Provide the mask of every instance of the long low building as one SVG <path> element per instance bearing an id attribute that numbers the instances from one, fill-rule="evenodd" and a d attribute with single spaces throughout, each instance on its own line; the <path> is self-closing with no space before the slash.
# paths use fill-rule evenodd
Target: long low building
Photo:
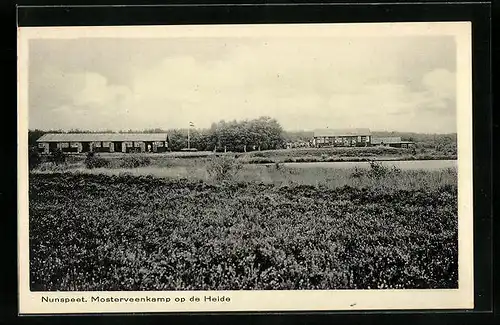
<path id="1" fill-rule="evenodd" d="M 379 146 L 383 146 L 401 148 L 410 148 L 414 146 L 414 143 L 410 141 L 404 141 L 399 137 L 374 137 L 369 129 L 363 128 L 358 128 L 356 129 L 319 129 L 314 131 L 313 140 L 312 142 L 314 147 L 356 147 Z"/>
<path id="2" fill-rule="evenodd" d="M 400 148 L 409 148 L 413 147 L 414 143 L 410 141 L 404 141 L 399 137 L 372 137 L 371 145 L 376 146 L 386 146 Z"/>
<path id="3" fill-rule="evenodd" d="M 65 152 L 81 153 L 82 152 L 141 152 L 163 152 L 168 150 L 168 134 L 164 133 L 48 133 L 37 139 L 38 148 L 41 153 L 49 153 L 59 149 Z"/>
<path id="4" fill-rule="evenodd" d="M 320 147 L 343 146 L 341 147 L 358 146 L 369 146 L 371 137 L 371 133 L 369 129 L 362 128 L 364 129 L 319 129 L 314 131 L 313 142 L 313 146 Z"/>

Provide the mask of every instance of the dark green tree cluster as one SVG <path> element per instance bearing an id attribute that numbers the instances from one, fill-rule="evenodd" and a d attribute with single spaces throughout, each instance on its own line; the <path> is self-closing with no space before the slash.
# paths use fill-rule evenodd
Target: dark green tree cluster
<path id="1" fill-rule="evenodd" d="M 235 121 L 229 122 L 222 121 L 212 124 L 210 131 L 211 142 L 219 148 L 225 148 L 231 151 L 244 151 L 261 150 L 278 149 L 283 148 L 284 144 L 283 130 L 281 126 L 276 120 L 269 117 L 259 117 L 261 118 L 250 120 L 246 120 L 239 122 Z"/>
<path id="2" fill-rule="evenodd" d="M 233 121 L 227 122 L 223 120 L 216 123 L 212 123 L 210 129 L 190 129 L 190 147 L 198 150 L 243 152 L 248 151 L 276 149 L 283 148 L 284 144 L 283 130 L 280 124 L 276 120 L 269 117 L 261 117 L 253 120 Z M 176 151 L 187 147 L 187 129 L 166 130 L 169 136 L 169 145 L 171 150 Z"/>

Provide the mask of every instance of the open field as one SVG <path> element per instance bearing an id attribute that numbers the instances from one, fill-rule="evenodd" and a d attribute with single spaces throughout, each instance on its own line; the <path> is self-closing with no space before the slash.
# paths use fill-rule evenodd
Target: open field
<path id="1" fill-rule="evenodd" d="M 141 173 L 141 168 L 124 170 L 103 168 L 86 171 L 30 173 L 30 224 L 31 290 L 173 290 L 278 289 L 429 288 L 457 288 L 457 199 L 456 170 L 426 171 L 403 171 L 373 168 L 369 170 L 304 169 L 297 171 L 263 166 L 247 165 L 228 180 L 216 183 L 206 175 L 192 173 L 165 176 Z"/>

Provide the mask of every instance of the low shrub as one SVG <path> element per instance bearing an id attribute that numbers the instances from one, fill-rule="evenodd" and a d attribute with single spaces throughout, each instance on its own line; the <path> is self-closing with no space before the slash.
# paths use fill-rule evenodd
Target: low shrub
<path id="1" fill-rule="evenodd" d="M 356 166 L 355 166 L 351 175 L 352 178 L 360 178 L 366 175 L 366 173 L 367 173 L 365 169 L 360 168 Z"/>
<path id="2" fill-rule="evenodd" d="M 392 166 L 390 170 L 390 174 L 395 175 L 399 175 L 403 172 L 402 171 L 399 167 L 395 166 Z"/>
<path id="3" fill-rule="evenodd" d="M 390 171 L 390 169 L 389 168 L 384 166 L 379 162 L 375 161 L 371 161 L 370 163 L 370 167 L 369 176 L 376 178 L 381 178 L 387 175 Z"/>
<path id="4" fill-rule="evenodd" d="M 355 166 L 352 171 L 350 177 L 355 179 L 359 179 L 364 178 L 381 180 L 395 177 L 400 176 L 402 172 L 400 168 L 396 166 L 388 167 L 382 165 L 382 163 L 375 161 L 370 161 L 370 168 L 366 169 Z"/>
<path id="5" fill-rule="evenodd" d="M 57 148 L 50 154 L 49 159 L 53 164 L 58 165 L 64 164 L 66 161 L 67 156 L 61 149 Z"/>
<path id="6" fill-rule="evenodd" d="M 233 179 L 242 168 L 242 164 L 237 160 L 233 157 L 229 156 L 216 156 L 208 160 L 207 167 L 207 172 L 211 180 L 222 181 L 229 180 Z"/>
<path id="7" fill-rule="evenodd" d="M 29 169 L 32 170 L 40 165 L 41 161 L 41 156 L 36 147 L 30 147 L 29 152 L 29 158 L 28 156 L 29 164 Z"/>
<path id="8" fill-rule="evenodd" d="M 85 161 L 85 167 L 89 169 L 107 167 L 109 166 L 109 161 L 95 154 L 95 152 L 88 152 Z"/>

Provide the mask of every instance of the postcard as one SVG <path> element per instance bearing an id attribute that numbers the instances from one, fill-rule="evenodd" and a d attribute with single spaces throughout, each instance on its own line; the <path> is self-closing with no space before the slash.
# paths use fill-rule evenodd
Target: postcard
<path id="1" fill-rule="evenodd" d="M 125 26 L 119 27 L 19 27 L 18 32 L 18 195 L 19 312 L 23 314 L 175 312 L 342 311 L 442 309 L 473 309 L 472 107 L 471 24 L 467 22 Z"/>

